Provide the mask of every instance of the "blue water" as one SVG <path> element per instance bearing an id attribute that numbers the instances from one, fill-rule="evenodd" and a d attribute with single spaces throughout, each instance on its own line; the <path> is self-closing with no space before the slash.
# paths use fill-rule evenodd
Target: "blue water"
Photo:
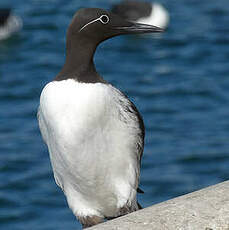
<path id="1" fill-rule="evenodd" d="M 141 174 L 141 187 L 146 193 L 139 196 L 140 203 L 145 207 L 229 179 L 229 42 L 229 9 L 228 0 L 209 1 L 205 0 L 163 0 L 164 4 L 170 12 L 171 20 L 168 31 L 162 35 L 134 37 L 117 37 L 102 44 L 98 49 L 95 60 L 97 68 L 104 78 L 126 93 L 134 102 L 143 116 L 146 128 L 146 141 Z M 29 229 L 42 230 L 81 229 L 79 224 L 67 206 L 64 195 L 54 182 L 47 149 L 41 138 L 36 118 L 36 112 L 42 87 L 58 73 L 64 61 L 65 31 L 75 10 L 81 6 L 109 8 L 113 1 L 101 0 L 33 0 L 27 1 L 11 0 L 1 0 L 1 5 L 12 5 L 16 13 L 23 18 L 24 28 L 18 35 L 0 43 L 0 229 L 15 230 Z"/>

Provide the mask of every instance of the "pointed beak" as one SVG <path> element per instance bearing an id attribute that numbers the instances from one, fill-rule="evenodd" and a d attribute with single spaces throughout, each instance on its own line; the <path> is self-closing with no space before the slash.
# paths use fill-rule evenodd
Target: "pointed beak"
<path id="1" fill-rule="evenodd" d="M 120 34 L 136 34 L 149 33 L 161 32 L 165 31 L 161 28 L 151 25 L 138 23 L 128 22 L 128 25 L 123 26 L 115 27 L 115 30 L 119 31 Z"/>

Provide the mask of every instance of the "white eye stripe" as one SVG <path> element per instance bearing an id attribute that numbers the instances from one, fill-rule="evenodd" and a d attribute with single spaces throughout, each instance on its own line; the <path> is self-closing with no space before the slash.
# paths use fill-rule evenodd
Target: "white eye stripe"
<path id="1" fill-rule="evenodd" d="M 95 19 L 90 22 L 89 22 L 82 27 L 79 31 L 79 32 L 83 30 L 84 28 L 93 23 L 97 21 L 99 21 L 103 24 L 107 24 L 109 21 L 110 20 L 108 16 L 106 15 L 101 15 L 99 18 Z"/>

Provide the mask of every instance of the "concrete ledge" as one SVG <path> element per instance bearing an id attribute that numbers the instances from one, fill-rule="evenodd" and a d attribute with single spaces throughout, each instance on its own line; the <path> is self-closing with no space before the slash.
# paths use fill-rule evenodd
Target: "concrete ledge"
<path id="1" fill-rule="evenodd" d="M 159 230 L 229 230 L 229 181 L 228 181 L 182 196 L 152 206 L 127 215 L 92 227 L 87 229 L 94 230 Z"/>

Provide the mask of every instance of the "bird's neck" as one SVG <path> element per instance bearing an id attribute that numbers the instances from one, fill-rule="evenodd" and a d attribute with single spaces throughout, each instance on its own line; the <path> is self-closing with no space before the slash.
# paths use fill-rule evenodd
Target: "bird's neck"
<path id="1" fill-rule="evenodd" d="M 79 39 L 75 40 L 68 40 L 66 46 L 66 58 L 65 63 L 61 71 L 54 80 L 59 80 L 74 79 L 80 82 L 93 83 L 99 82 L 103 82 L 104 80 L 100 77 L 96 71 L 93 59 L 97 44 L 96 45 L 91 42 L 84 39 L 84 40 Z"/>

